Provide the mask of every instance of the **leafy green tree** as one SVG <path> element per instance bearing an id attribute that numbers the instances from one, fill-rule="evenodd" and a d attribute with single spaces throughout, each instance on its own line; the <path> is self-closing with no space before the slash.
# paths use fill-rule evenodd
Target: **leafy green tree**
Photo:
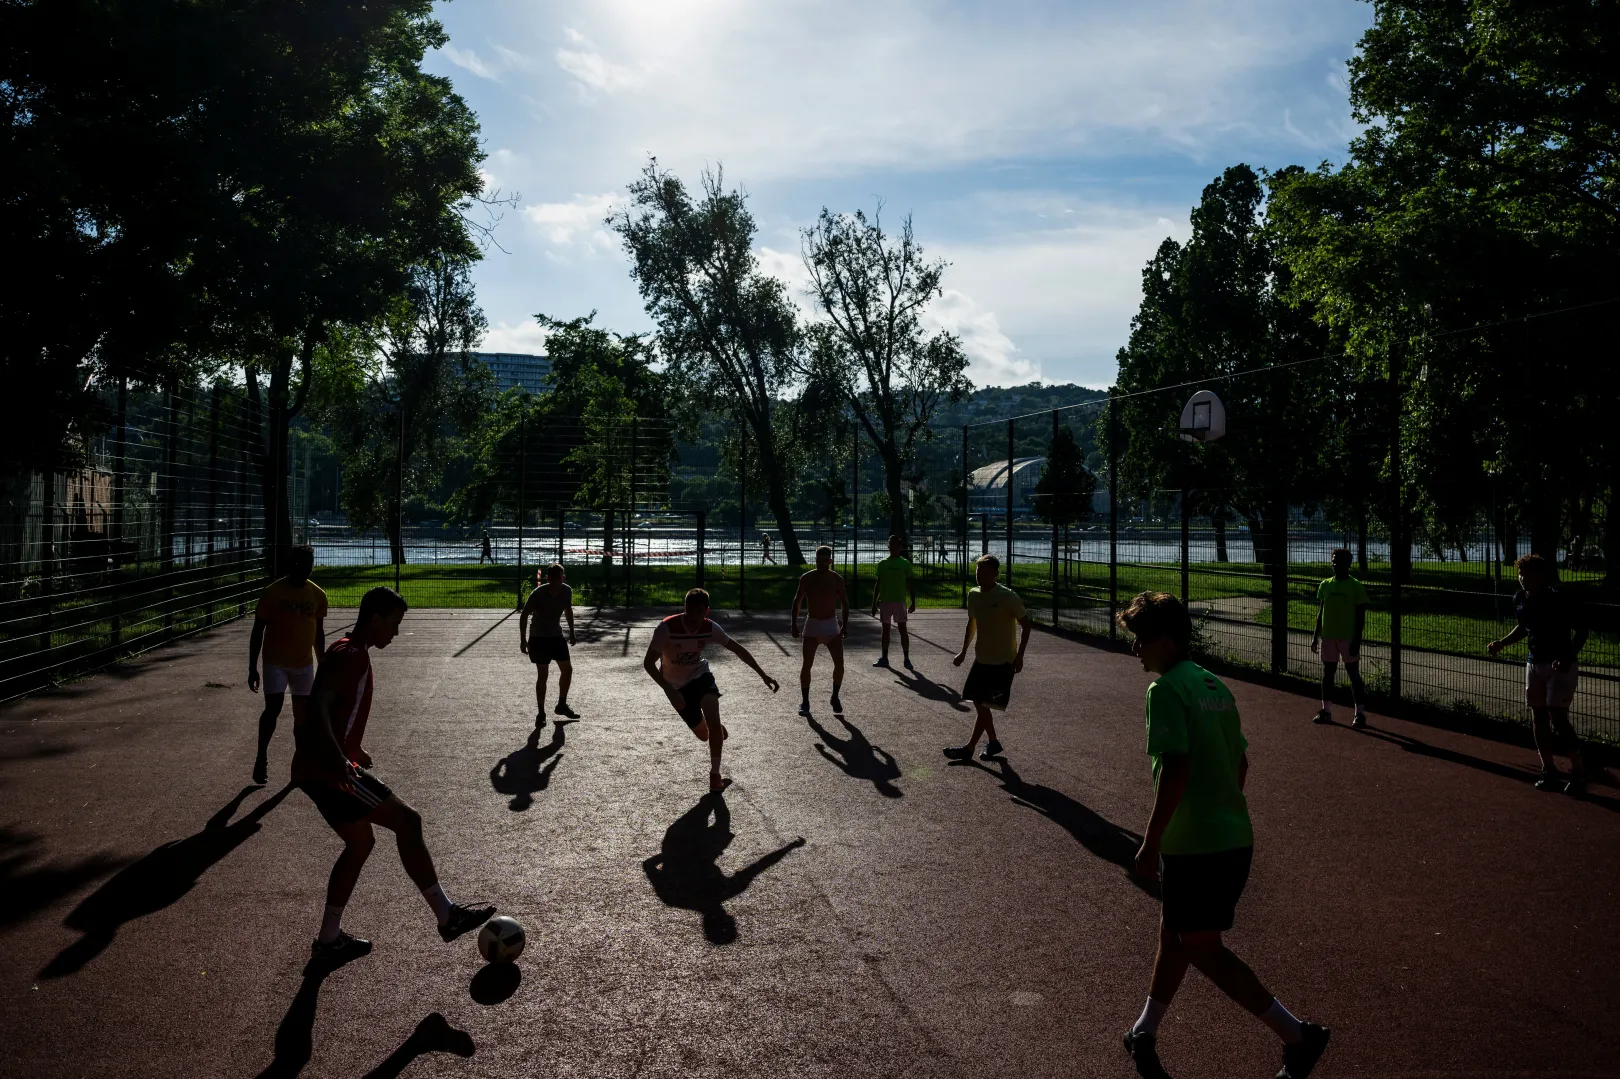
<path id="1" fill-rule="evenodd" d="M 786 558 L 795 565 L 804 562 L 788 504 L 792 485 L 790 436 L 776 421 L 776 412 L 795 375 L 799 333 L 794 310 L 782 282 L 760 271 L 752 246 L 756 227 L 741 190 L 726 191 L 721 172 L 704 173 L 700 194 L 695 199 L 680 179 L 651 160 L 630 189 L 630 205 L 608 219 L 632 259 L 632 275 L 659 330 L 659 348 L 675 381 L 736 421 L 750 436 L 747 451 L 761 474 Z"/>
<path id="2" fill-rule="evenodd" d="M 1096 485 L 1096 477 L 1086 469 L 1082 452 L 1071 428 L 1062 425 L 1048 446 L 1046 463 L 1035 487 L 1035 508 L 1042 519 L 1066 528 L 1089 518 L 1092 510 L 1092 500 Z"/>
<path id="3" fill-rule="evenodd" d="M 885 233 L 881 224 L 881 207 L 869 220 L 863 211 L 837 216 L 824 207 L 815 226 L 802 232 L 802 251 L 819 317 L 806 330 L 810 350 L 801 370 L 818 384 L 837 389 L 882 463 L 885 482 L 883 505 L 889 517 L 889 532 L 905 539 L 909 533 L 904 488 L 906 471 L 914 465 L 917 443 L 931 435 L 930 422 L 942 405 L 959 401 L 973 388 L 966 375 L 967 360 L 958 338 L 946 331 L 927 332 L 921 323 L 928 305 L 941 295 L 945 261 L 926 261 L 907 215 L 897 236 Z"/>

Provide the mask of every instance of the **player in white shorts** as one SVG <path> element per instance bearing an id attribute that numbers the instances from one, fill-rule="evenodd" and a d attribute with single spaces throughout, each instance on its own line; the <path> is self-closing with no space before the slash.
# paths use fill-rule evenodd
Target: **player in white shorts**
<path id="1" fill-rule="evenodd" d="M 843 711 L 839 694 L 844 672 L 843 639 L 847 633 L 849 606 L 844 580 L 832 568 L 833 549 L 823 544 L 816 551 L 816 568 L 802 576 L 792 606 L 792 636 L 797 639 L 802 635 L 798 617 L 801 604 L 805 605 L 807 615 L 802 631 L 804 642 L 800 677 L 801 693 L 800 715 L 810 716 L 809 691 L 813 664 L 818 645 L 826 645 L 833 662 L 833 685 L 830 704 L 835 714 Z"/>
<path id="2" fill-rule="evenodd" d="M 304 721 L 319 659 L 325 652 L 324 619 L 327 613 L 327 597 L 323 590 L 309 579 L 313 569 L 314 549 L 306 544 L 290 548 L 287 574 L 271 583 L 261 595 L 250 635 L 247 683 L 250 691 L 259 691 L 261 682 L 259 667 L 262 652 L 264 705 L 258 722 L 258 747 L 253 769 L 254 783 L 268 782 L 268 751 L 287 692 L 291 691 L 295 723 Z"/>
<path id="3" fill-rule="evenodd" d="M 737 656 L 758 674 L 773 693 L 779 690 L 779 682 L 764 672 L 749 651 L 726 634 L 720 625 L 709 617 L 709 595 L 704 589 L 692 589 L 686 594 L 684 612 L 664 618 L 656 628 L 644 658 L 644 669 L 664 691 L 669 701 L 698 739 L 709 742 L 711 760 L 710 791 L 722 791 L 731 781 L 720 776 L 722 744 L 729 734 L 719 718 L 719 690 L 702 651 L 710 643 L 719 644 Z"/>

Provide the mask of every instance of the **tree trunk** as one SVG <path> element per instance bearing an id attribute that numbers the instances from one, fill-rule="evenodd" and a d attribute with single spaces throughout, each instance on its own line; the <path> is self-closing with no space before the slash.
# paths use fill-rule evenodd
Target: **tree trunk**
<path id="1" fill-rule="evenodd" d="M 877 446 L 884 467 L 885 477 L 885 489 L 889 502 L 890 534 L 901 538 L 902 549 L 909 549 L 909 531 L 906 518 L 901 459 L 898 448 L 891 441 Z"/>
<path id="2" fill-rule="evenodd" d="M 1360 573 L 1365 576 L 1368 570 L 1368 539 L 1369 527 L 1367 513 L 1363 510 L 1358 514 L 1357 527 L 1357 564 Z"/>
<path id="3" fill-rule="evenodd" d="M 759 456 L 760 469 L 765 478 L 767 487 L 767 504 L 776 520 L 780 545 L 788 564 L 794 566 L 806 564 L 794 527 L 786 496 L 786 479 L 780 466 L 767 416 L 764 421 L 754 423 L 756 450 Z M 740 509 L 746 515 L 746 507 Z"/>
<path id="4" fill-rule="evenodd" d="M 1216 511 L 1212 516 L 1212 524 L 1215 538 L 1216 550 L 1216 559 L 1218 563 L 1226 563 L 1230 561 L 1227 539 L 1225 512 L 1225 507 L 1217 507 Z"/>

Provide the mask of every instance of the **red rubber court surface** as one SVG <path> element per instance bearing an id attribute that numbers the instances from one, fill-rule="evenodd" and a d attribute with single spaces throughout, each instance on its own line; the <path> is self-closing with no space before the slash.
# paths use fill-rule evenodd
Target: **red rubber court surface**
<path id="1" fill-rule="evenodd" d="M 376 950 L 324 979 L 301 976 L 338 842 L 300 791 L 281 794 L 291 753 L 290 713 L 272 745 L 270 787 L 248 785 L 259 699 L 245 690 L 245 622 L 0 712 L 0 1073 L 9 1076 L 1131 1076 L 1118 1041 L 1144 1000 L 1159 910 L 1123 871 L 1151 805 L 1141 706 L 1146 677 L 1131 658 L 1038 632 L 1001 729 L 1008 765 L 947 766 L 939 748 L 964 740 L 971 717 L 954 698 L 958 612 L 929 612 L 913 620 L 919 676 L 873 669 L 877 624 L 859 616 L 851 632 L 844 723 L 829 712 L 826 656 L 817 664 L 814 726 L 795 715 L 798 648 L 779 617 L 722 619 L 785 684 L 776 698 L 728 654 L 716 660 L 734 784 L 720 806 L 702 802 L 708 758 L 639 667 L 655 617 L 582 617 L 572 703 L 584 717 L 517 758 L 532 724 L 532 667 L 517 651 L 517 618 L 498 611 L 412 611 L 396 644 L 375 657 L 378 687 L 367 740 L 378 773 L 424 814 L 428 840 L 451 898 L 496 902 L 530 932 L 516 985 L 482 971 L 471 937 L 446 946 L 383 833 L 344 920 Z M 1254 873 L 1229 942 L 1295 1013 L 1335 1029 L 1318 1076 L 1616 1076 L 1619 1061 L 1620 799 L 1607 787 L 1585 802 L 1533 791 L 1531 752 L 1375 716 L 1367 733 L 1309 724 L 1314 701 L 1234 681 L 1251 747 L 1250 800 L 1258 836 Z M 1192 973 L 1159 1033 L 1162 1056 L 1175 1076 L 1272 1076 L 1281 1062 L 1275 1036 Z M 472 1040 L 470 1058 L 444 1052 L 445 1033 L 411 1034 L 433 1012 Z"/>

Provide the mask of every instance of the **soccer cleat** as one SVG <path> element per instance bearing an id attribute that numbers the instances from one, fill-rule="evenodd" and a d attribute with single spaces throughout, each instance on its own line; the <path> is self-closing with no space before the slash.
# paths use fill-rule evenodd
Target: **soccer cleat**
<path id="1" fill-rule="evenodd" d="M 915 671 L 916 669 L 908 655 L 904 660 L 903 666 L 908 670 Z"/>
<path id="2" fill-rule="evenodd" d="M 1001 754 L 1003 748 L 999 740 L 992 739 L 987 744 L 985 750 L 980 754 L 980 759 L 988 761 L 993 760 Z"/>
<path id="3" fill-rule="evenodd" d="M 1133 1061 L 1138 1075 L 1144 1079 L 1171 1079 L 1162 1064 L 1156 1050 L 1156 1039 L 1154 1035 L 1133 1030 L 1125 1034 L 1123 1040 L 1124 1048 Z"/>
<path id="4" fill-rule="evenodd" d="M 891 665 L 887 656 L 883 655 L 872 665 L 876 668 L 889 668 Z"/>
<path id="5" fill-rule="evenodd" d="M 543 708 L 537 711 L 535 718 L 535 730 L 538 731 L 544 727 L 547 721 Z"/>
<path id="6" fill-rule="evenodd" d="M 579 718 L 579 714 L 572 710 L 570 706 L 564 701 L 559 701 L 553 710 L 555 714 L 571 719 L 575 719 Z"/>
<path id="7" fill-rule="evenodd" d="M 497 908 L 493 905 L 478 907 L 469 907 L 458 904 L 452 904 L 448 920 L 437 928 L 442 940 L 448 943 L 468 932 L 479 928 L 495 914 Z"/>
<path id="8" fill-rule="evenodd" d="M 798 712 L 801 716 L 809 717 L 811 714 L 811 709 L 808 700 L 804 700 L 799 707 Z"/>
<path id="9" fill-rule="evenodd" d="M 1329 1028 L 1310 1023 L 1302 1023 L 1303 1039 L 1299 1044 L 1284 1046 L 1284 1066 L 1277 1074 L 1276 1079 L 1307 1079 L 1326 1049 L 1330 1036 Z"/>
<path id="10" fill-rule="evenodd" d="M 256 757 L 253 767 L 252 776 L 254 784 L 265 785 L 268 780 L 268 769 L 266 756 L 262 753 Z"/>
<path id="11" fill-rule="evenodd" d="M 1534 784 L 1534 789 L 1547 792 L 1563 792 L 1566 787 L 1566 783 L 1558 773 L 1543 773 Z"/>
<path id="12" fill-rule="evenodd" d="M 1355 730 L 1362 730 L 1367 728 L 1368 724 L 1365 713 L 1359 711 L 1354 714 L 1351 726 Z"/>
<path id="13" fill-rule="evenodd" d="M 830 707 L 835 714 L 840 714 L 844 711 L 838 694 L 834 693 L 830 698 Z"/>
<path id="14" fill-rule="evenodd" d="M 972 746 L 961 746 L 959 747 L 948 747 L 943 750 L 943 755 L 952 760 L 967 760 L 971 759 L 973 750 Z"/>
<path id="15" fill-rule="evenodd" d="M 1318 711 L 1312 718 L 1312 722 L 1316 724 L 1330 724 L 1332 720 L 1331 710 L 1324 708 Z"/>
<path id="16" fill-rule="evenodd" d="M 336 940 L 325 944 L 317 938 L 311 945 L 311 962 L 329 966 L 334 968 L 369 954 L 372 950 L 371 942 L 339 930 Z"/>

